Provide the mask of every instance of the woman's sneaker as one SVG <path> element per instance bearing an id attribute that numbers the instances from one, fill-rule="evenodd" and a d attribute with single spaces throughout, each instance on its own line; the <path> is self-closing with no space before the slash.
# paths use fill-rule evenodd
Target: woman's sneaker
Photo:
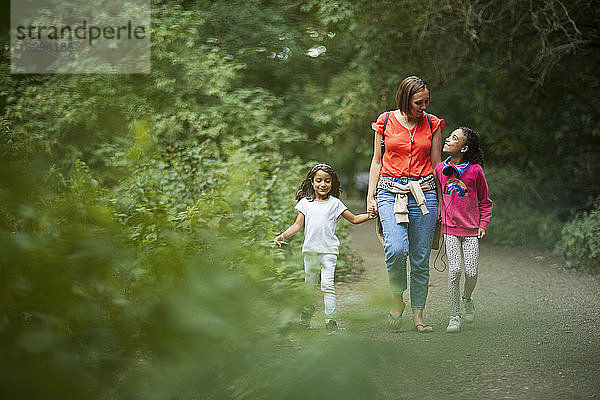
<path id="1" fill-rule="evenodd" d="M 474 307 L 472 298 L 468 299 L 462 298 L 462 300 L 464 311 L 464 318 L 465 322 L 470 323 L 474 321 Z"/>
<path id="2" fill-rule="evenodd" d="M 460 316 L 454 316 L 452 317 L 451 317 L 447 328 L 447 332 L 459 332 L 460 330 L 461 324 L 461 320 Z"/>

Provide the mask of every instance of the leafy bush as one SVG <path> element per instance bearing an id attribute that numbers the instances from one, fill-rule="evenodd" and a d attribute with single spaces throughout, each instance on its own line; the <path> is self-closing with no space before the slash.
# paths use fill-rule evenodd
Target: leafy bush
<path id="1" fill-rule="evenodd" d="M 510 246 L 528 246 L 540 248 L 552 248 L 559 236 L 561 223 L 555 210 L 544 208 L 544 201 L 543 186 L 537 183 L 535 179 L 528 176 L 515 168 L 486 168 L 486 177 L 489 186 L 490 196 L 494 204 L 493 213 L 487 238 L 494 244 Z"/>
<path id="2" fill-rule="evenodd" d="M 305 147 L 306 133 L 286 119 L 281 106 L 293 109 L 298 103 L 248 82 L 244 64 L 215 41 L 210 45 L 202 33 L 206 20 L 172 3 L 153 6 L 153 70 L 149 75 L 10 76 L 7 62 L 0 63 L 0 93 L 7 118 L 0 120 L 0 267 L 0 360 L 0 398 L 161 399 L 165 398 L 256 399 L 317 397 L 324 386 L 330 398 L 367 399 L 373 392 L 373 382 L 362 379 L 365 369 L 372 369 L 378 357 L 367 345 L 358 345 L 350 338 L 330 347 L 309 332 L 302 339 L 302 352 L 287 333 L 303 305 L 312 299 L 302 281 L 301 239 L 285 249 L 271 249 L 270 240 L 295 219 L 293 192 L 306 171 L 306 164 L 289 149 Z M 278 71 L 291 64 L 277 64 Z M 256 57 L 264 65 L 264 54 Z"/>
<path id="3" fill-rule="evenodd" d="M 226 399 L 314 398 L 325 387 L 331 399 L 367 399 L 374 391 L 373 382 L 363 379 L 365 369 L 374 369 L 378 356 L 369 345 L 342 338 L 334 344 L 303 338 L 301 351 L 286 333 L 288 322 L 295 319 L 309 295 L 295 276 L 282 272 L 277 254 L 265 246 L 247 245 L 257 233 L 235 223 L 245 212 L 233 202 L 222 204 L 220 224 L 200 213 L 203 206 L 172 222 L 161 207 L 150 207 L 134 216 L 135 224 L 126 225 L 84 162 L 77 162 L 68 175 L 39 171 L 32 175 L 19 174 L 19 179 L 0 178 L 3 205 L 18 222 L 17 226 L 0 224 L 0 268 L 3 277 L 0 289 L 0 301 L 4 306 L 0 315 L 0 398 L 146 399 L 191 398 Z M 141 226 L 152 226 L 153 238 L 130 234 Z M 207 209 L 214 210 L 217 200 L 206 200 Z M 239 192 L 241 202 L 255 189 Z M 36 190 L 41 186 L 45 188 L 40 197 Z M 24 172 L 13 165 L 13 172 Z"/>
<path id="4" fill-rule="evenodd" d="M 580 268 L 587 272 L 600 272 L 600 199 L 598 199 L 595 204 L 592 210 L 577 216 L 562 227 L 561 234 L 561 240 L 556 243 L 555 252 L 565 258 L 567 267 L 572 268 Z"/>

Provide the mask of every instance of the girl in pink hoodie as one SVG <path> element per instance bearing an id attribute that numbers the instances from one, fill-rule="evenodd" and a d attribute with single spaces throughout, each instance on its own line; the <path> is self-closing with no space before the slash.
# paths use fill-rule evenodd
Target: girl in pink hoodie
<path id="1" fill-rule="evenodd" d="M 444 143 L 442 150 L 450 156 L 436 166 L 435 171 L 441 184 L 442 194 L 441 212 L 442 222 L 442 232 L 444 236 L 449 264 L 448 275 L 449 298 L 453 312 L 446 332 L 460 332 L 461 322 L 474 322 L 474 309 L 472 295 L 477 279 L 479 251 L 479 239 L 485 238 L 487 226 L 492 214 L 492 203 L 488 194 L 488 187 L 483 170 L 483 155 L 479 145 L 479 137 L 471 128 L 462 127 L 453 131 Z M 462 299 L 460 297 L 461 257 L 464 261 L 465 281 Z M 464 309 L 464 315 L 461 319 L 461 302 Z"/>

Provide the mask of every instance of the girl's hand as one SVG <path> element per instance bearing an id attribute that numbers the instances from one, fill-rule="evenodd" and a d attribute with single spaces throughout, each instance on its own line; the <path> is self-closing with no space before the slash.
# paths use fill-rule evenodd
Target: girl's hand
<path id="1" fill-rule="evenodd" d="M 282 247 L 282 245 L 286 244 L 285 239 L 281 233 L 280 235 L 276 236 L 275 240 L 274 241 L 275 245 L 279 247 Z"/>
<path id="2" fill-rule="evenodd" d="M 478 228 L 478 237 L 479 239 L 483 239 L 486 235 L 486 230 L 482 228 Z"/>

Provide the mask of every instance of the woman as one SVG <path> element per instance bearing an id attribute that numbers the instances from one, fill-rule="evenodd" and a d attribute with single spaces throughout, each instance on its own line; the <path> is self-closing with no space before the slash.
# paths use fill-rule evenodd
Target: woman
<path id="1" fill-rule="evenodd" d="M 403 293 L 407 288 L 406 263 L 408 255 L 410 262 L 410 300 L 415 328 L 418 332 L 429 332 L 434 329 L 425 323 L 423 315 L 428 290 L 429 274 L 429 257 L 438 211 L 438 184 L 433 172 L 435 167 L 441 160 L 441 134 L 445 121 L 425 112 L 429 105 L 430 93 L 427 83 L 414 75 L 402 81 L 396 95 L 397 110 L 381 114 L 371 126 L 375 133 L 373 158 L 370 167 L 367 200 L 368 213 L 378 213 L 382 231 L 388 277 L 394 301 L 393 307 L 389 313 L 389 325 L 397 327 L 405 308 Z"/>

